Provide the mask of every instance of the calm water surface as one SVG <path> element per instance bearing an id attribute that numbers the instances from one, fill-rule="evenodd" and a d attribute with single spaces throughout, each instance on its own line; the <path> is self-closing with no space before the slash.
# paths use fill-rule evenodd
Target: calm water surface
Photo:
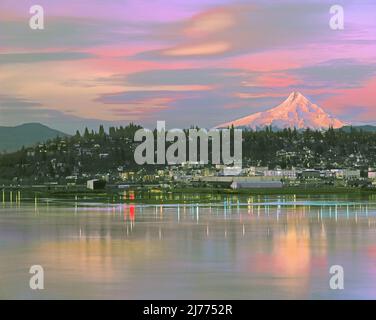
<path id="1" fill-rule="evenodd" d="M 376 299 L 376 199 L 371 197 L 354 199 L 349 196 L 261 196 L 257 197 L 230 198 L 213 204 L 159 205 L 113 204 L 63 202 L 45 198 L 37 202 L 7 203 L 0 204 L 0 298 L 35 299 L 59 298 L 120 299 L 255 299 L 263 298 L 282 299 Z M 45 291 L 34 291 L 29 288 L 29 267 L 36 264 L 43 266 L 45 273 Z M 342 265 L 345 272 L 345 289 L 340 291 L 329 289 L 329 268 L 333 265 Z"/>

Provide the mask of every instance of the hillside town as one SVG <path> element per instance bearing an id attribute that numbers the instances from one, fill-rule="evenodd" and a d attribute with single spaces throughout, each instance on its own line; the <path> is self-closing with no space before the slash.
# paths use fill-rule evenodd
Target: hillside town
<path id="1" fill-rule="evenodd" d="M 179 187 L 221 187 L 237 189 L 242 188 L 276 188 L 292 186 L 317 186 L 376 187 L 376 133 L 352 129 L 347 131 L 330 129 L 322 131 L 286 129 L 279 131 L 274 131 L 270 128 L 260 131 L 243 131 L 243 166 L 238 168 L 221 165 L 203 164 L 199 162 L 185 162 L 179 165 L 151 165 L 139 166 L 134 163 L 133 154 L 137 144 L 133 140 L 134 132 L 141 127 L 131 124 L 127 127 L 111 128 L 107 134 L 102 125 L 97 132 L 86 130 L 82 135 L 77 131 L 76 135 L 53 139 L 29 148 L 23 148 L 17 152 L 0 155 L 0 180 L 3 185 L 33 185 L 37 184 L 73 186 L 88 186 L 93 189 L 107 185 L 124 188 L 132 186 L 143 186 L 152 185 L 166 188 Z M 106 183 L 95 183 L 91 181 L 103 181 Z"/>

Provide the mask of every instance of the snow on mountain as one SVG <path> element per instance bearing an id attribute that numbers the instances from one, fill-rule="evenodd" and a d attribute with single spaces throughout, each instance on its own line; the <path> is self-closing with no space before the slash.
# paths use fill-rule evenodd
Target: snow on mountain
<path id="1" fill-rule="evenodd" d="M 217 128 L 224 128 L 232 125 L 235 127 L 248 127 L 254 129 L 270 126 L 277 128 L 295 128 L 299 129 L 303 128 L 320 129 L 332 127 L 336 129 L 348 124 L 330 115 L 317 105 L 312 103 L 299 92 L 293 92 L 283 103 L 267 111 L 255 113 L 245 117 L 219 125 Z"/>

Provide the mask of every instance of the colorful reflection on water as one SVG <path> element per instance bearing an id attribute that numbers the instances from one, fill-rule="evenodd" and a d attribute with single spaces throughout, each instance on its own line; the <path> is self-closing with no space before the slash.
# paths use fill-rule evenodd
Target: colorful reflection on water
<path id="1" fill-rule="evenodd" d="M 371 197 L 355 198 L 348 196 L 264 196 L 245 197 L 231 196 L 212 203 L 152 205 L 142 205 L 133 203 L 109 204 L 70 202 L 57 205 L 55 199 L 39 199 L 34 202 L 3 203 L 0 212 L 0 298 L 83 298 L 146 299 L 219 299 L 223 298 L 244 299 L 262 298 L 283 299 L 325 299 L 376 298 L 376 200 Z M 35 264 L 43 265 L 45 272 L 45 291 L 29 290 L 29 267 Z M 334 264 L 343 266 L 345 271 L 345 289 L 338 291 L 329 289 L 329 267 Z"/>

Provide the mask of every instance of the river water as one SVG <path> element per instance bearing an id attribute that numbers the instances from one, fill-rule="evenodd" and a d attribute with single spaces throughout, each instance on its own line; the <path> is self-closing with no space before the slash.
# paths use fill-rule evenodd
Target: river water
<path id="1" fill-rule="evenodd" d="M 376 200 L 372 197 L 331 196 L 263 196 L 238 198 L 211 203 L 140 205 L 142 204 L 86 203 L 42 199 L 37 202 L 4 203 L 0 208 L 0 299 L 232 299 L 376 299 Z M 44 271 L 44 290 L 31 290 L 29 284 L 32 275 L 28 271 L 32 265 L 41 265 Z M 344 290 L 333 290 L 329 284 L 332 275 L 328 272 L 333 264 L 343 267 Z"/>

